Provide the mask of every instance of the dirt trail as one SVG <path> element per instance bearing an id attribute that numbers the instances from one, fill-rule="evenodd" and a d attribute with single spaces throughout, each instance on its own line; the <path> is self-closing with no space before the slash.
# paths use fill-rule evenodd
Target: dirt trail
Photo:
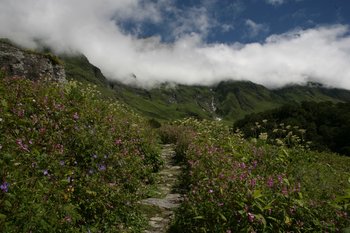
<path id="1" fill-rule="evenodd" d="M 165 233 L 168 229 L 171 222 L 174 216 L 174 211 L 179 205 L 182 199 L 180 194 L 176 192 L 175 186 L 178 180 L 178 177 L 181 172 L 181 167 L 174 164 L 175 151 L 174 150 L 173 145 L 168 144 L 163 146 L 161 155 L 165 162 L 163 169 L 159 173 L 159 179 L 157 183 L 157 187 L 159 191 L 159 197 L 155 198 L 148 198 L 143 200 L 142 203 L 154 209 L 151 214 L 148 214 L 149 222 L 149 228 L 143 232 L 148 233 Z"/>

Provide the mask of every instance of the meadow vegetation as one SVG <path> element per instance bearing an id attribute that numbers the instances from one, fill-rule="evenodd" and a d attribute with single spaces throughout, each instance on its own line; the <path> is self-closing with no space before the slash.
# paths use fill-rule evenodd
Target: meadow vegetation
<path id="1" fill-rule="evenodd" d="M 262 133 L 268 133 L 270 142 L 276 141 L 276 139 L 283 137 L 288 137 L 292 140 L 297 136 L 303 143 L 308 142 L 311 149 L 321 151 L 331 151 L 350 156 L 350 102 L 343 103 L 323 102 L 319 103 L 313 102 L 304 102 L 298 103 L 294 103 L 286 104 L 278 108 L 260 113 L 256 113 L 248 115 L 235 123 L 234 127 L 241 129 L 246 138 L 256 138 Z"/>
<path id="2" fill-rule="evenodd" d="M 157 136 L 145 120 L 116 101 L 102 100 L 96 89 L 90 86 L 83 86 L 77 82 L 57 83 L 41 81 L 32 81 L 15 77 L 1 77 L 0 82 L 0 181 L 1 185 L 0 196 L 0 228 L 2 232 L 139 232 L 145 227 L 146 223 L 139 210 L 138 201 L 145 197 L 149 187 L 154 181 L 154 174 L 162 164 L 159 154 Z"/>
<path id="3" fill-rule="evenodd" d="M 313 152 L 304 137 L 306 133 L 303 129 L 278 125 L 273 136 L 267 131 L 262 130 L 267 121 L 262 121 L 254 126 L 260 128 L 253 139 L 246 139 L 241 131 L 234 131 L 225 124 L 215 121 L 190 119 L 174 121 L 168 124 L 160 123 L 154 119 L 148 120 L 136 114 L 125 106 L 100 94 L 94 87 L 76 82 L 57 83 L 42 80 L 34 81 L 16 77 L 7 77 L 0 72 L 0 230 L 5 232 L 141 232 L 148 224 L 144 216 L 148 210 L 139 204 L 153 189 L 157 173 L 163 164 L 158 150 L 160 141 L 175 144 L 177 162 L 184 165 L 179 187 L 183 190 L 184 200 L 177 211 L 171 230 L 177 232 L 337 232 L 350 230 L 350 158 L 327 152 Z"/>
<path id="4" fill-rule="evenodd" d="M 218 122 L 187 119 L 162 128 L 161 133 L 163 141 L 176 143 L 178 159 L 185 165 L 182 185 L 187 188 L 184 194 L 185 200 L 179 209 L 173 227 L 173 232 L 318 232 L 338 232 L 350 226 L 349 215 L 350 205 L 350 158 L 333 154 L 313 152 L 303 145 L 297 144 L 291 147 L 286 146 L 288 138 L 280 138 L 280 145 L 271 145 L 267 143 L 268 134 L 261 134 L 258 138 L 248 142 L 240 132 L 233 132 L 227 127 Z"/>

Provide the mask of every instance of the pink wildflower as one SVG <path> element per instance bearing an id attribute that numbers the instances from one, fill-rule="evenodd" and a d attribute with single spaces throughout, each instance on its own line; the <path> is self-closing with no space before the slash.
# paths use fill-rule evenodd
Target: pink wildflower
<path id="1" fill-rule="evenodd" d="M 78 120 L 79 118 L 79 116 L 77 112 L 75 112 L 73 116 L 74 121 L 75 120 Z"/>
<path id="2" fill-rule="evenodd" d="M 249 222 L 253 222 L 255 218 L 254 214 L 253 214 L 249 212 L 248 215 L 248 220 Z"/>
<path id="3" fill-rule="evenodd" d="M 284 183 L 283 182 L 283 179 L 281 175 L 277 175 L 279 176 L 277 177 L 280 184 Z"/>
<path id="4" fill-rule="evenodd" d="M 272 188 L 274 184 L 273 178 L 271 177 L 270 176 L 267 182 L 267 186 L 270 188 Z"/>
<path id="5" fill-rule="evenodd" d="M 121 139 L 117 139 L 115 142 L 116 145 L 118 145 L 122 144 L 122 140 Z"/>
<path id="6" fill-rule="evenodd" d="M 250 183 L 252 187 L 255 187 L 256 183 L 256 179 L 252 179 Z"/>
<path id="7" fill-rule="evenodd" d="M 288 191 L 285 185 L 282 189 L 282 194 L 284 195 L 288 195 Z"/>

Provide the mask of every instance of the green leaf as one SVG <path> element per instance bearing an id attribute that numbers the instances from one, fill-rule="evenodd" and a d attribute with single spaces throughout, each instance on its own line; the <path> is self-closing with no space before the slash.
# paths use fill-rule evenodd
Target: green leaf
<path id="1" fill-rule="evenodd" d="M 264 226 L 265 229 L 266 226 L 266 221 L 264 217 L 262 216 L 264 215 L 258 214 L 256 216 L 257 219 L 261 220 Z"/>
<path id="2" fill-rule="evenodd" d="M 2 101 L 1 99 L 1 104 L 6 110 L 8 106 L 8 105 L 7 101 L 4 99 Z"/>
<path id="3" fill-rule="evenodd" d="M 96 196 L 98 194 L 94 191 L 86 190 L 86 193 L 90 195 Z"/>
<path id="4" fill-rule="evenodd" d="M 4 206 L 10 208 L 12 207 L 12 204 L 7 200 L 4 201 Z"/>
<path id="5" fill-rule="evenodd" d="M 254 190 L 253 195 L 254 199 L 255 199 L 259 198 L 263 196 L 261 190 Z"/>
<path id="6" fill-rule="evenodd" d="M 284 220 L 285 224 L 289 225 L 293 222 L 292 221 L 289 217 L 289 216 L 286 215 L 285 218 L 285 222 Z"/>
<path id="7" fill-rule="evenodd" d="M 283 180 L 289 187 L 290 185 L 290 183 L 288 179 L 286 178 L 284 178 Z"/>
<path id="8" fill-rule="evenodd" d="M 275 218 L 271 217 L 267 217 L 267 219 L 273 220 L 274 222 L 278 222 L 280 221 Z"/>
<path id="9" fill-rule="evenodd" d="M 39 181 L 37 182 L 41 189 L 42 188 L 45 186 Z"/>
<path id="10" fill-rule="evenodd" d="M 2 214 L 0 214 L 0 220 L 6 219 L 6 215 Z"/>
<path id="11" fill-rule="evenodd" d="M 219 213 L 220 216 L 223 221 L 227 222 L 227 219 L 226 218 L 223 214 Z"/>
<path id="12" fill-rule="evenodd" d="M 202 216 L 197 216 L 193 218 L 197 220 L 198 219 L 204 219 L 204 217 Z"/>

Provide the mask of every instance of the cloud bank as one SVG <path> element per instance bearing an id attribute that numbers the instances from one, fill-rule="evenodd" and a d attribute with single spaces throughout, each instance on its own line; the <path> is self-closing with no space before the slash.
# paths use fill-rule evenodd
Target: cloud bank
<path id="1" fill-rule="evenodd" d="M 311 81 L 317 81 L 329 86 L 350 89 L 350 31 L 347 25 L 340 25 L 322 26 L 310 29 L 290 31 L 280 35 L 271 35 L 262 43 L 241 44 L 237 43 L 227 44 L 213 43 L 209 44 L 205 42 L 205 36 L 210 32 L 211 22 L 203 8 L 194 8 L 190 9 L 193 14 L 184 13 L 182 18 L 170 25 L 176 35 L 173 42 L 169 43 L 162 42 L 161 36 L 157 35 L 147 38 L 140 38 L 136 32 L 131 33 L 126 31 L 120 26 L 122 22 L 145 23 L 156 24 L 163 20 L 170 11 L 174 11 L 174 7 L 169 0 L 149 1 L 131 0 L 0 0 L 0 37 L 6 37 L 24 46 L 34 48 L 40 45 L 45 45 L 60 53 L 82 53 L 110 79 L 130 83 L 136 82 L 140 85 L 147 87 L 164 82 L 174 82 L 184 84 L 190 84 L 211 85 L 223 80 L 247 80 L 273 88 L 279 87 L 292 83 L 302 84 Z M 131 75 L 136 74 L 136 81 Z"/>

